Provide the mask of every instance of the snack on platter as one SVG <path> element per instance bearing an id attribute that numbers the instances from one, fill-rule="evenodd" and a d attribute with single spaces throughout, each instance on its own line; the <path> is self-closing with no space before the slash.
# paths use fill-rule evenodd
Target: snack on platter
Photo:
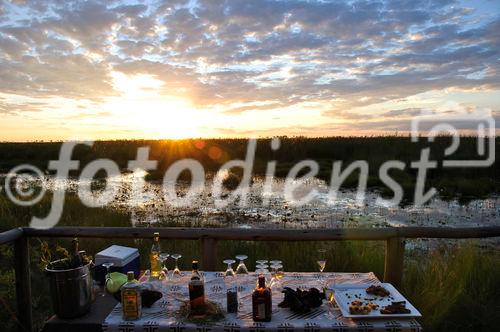
<path id="1" fill-rule="evenodd" d="M 376 310 L 379 306 L 371 302 L 366 304 L 363 302 L 359 300 L 354 300 L 349 306 L 349 312 L 354 315 L 365 315 L 369 314 L 372 310 Z"/>
<path id="2" fill-rule="evenodd" d="M 390 292 L 382 286 L 378 285 L 371 285 L 366 289 L 366 293 L 372 295 L 380 296 L 381 297 L 385 297 L 390 295 Z"/>
<path id="3" fill-rule="evenodd" d="M 393 302 L 389 305 L 383 307 L 380 311 L 381 314 L 407 314 L 411 312 L 411 310 L 407 309 L 406 306 L 406 301 L 401 301 L 397 302 Z"/>
<path id="4" fill-rule="evenodd" d="M 379 285 L 367 284 L 337 284 L 332 286 L 331 289 L 334 290 L 334 297 L 344 317 L 355 318 L 368 318 L 411 317 L 420 317 L 421 315 L 415 307 L 389 283 L 383 283 Z"/>

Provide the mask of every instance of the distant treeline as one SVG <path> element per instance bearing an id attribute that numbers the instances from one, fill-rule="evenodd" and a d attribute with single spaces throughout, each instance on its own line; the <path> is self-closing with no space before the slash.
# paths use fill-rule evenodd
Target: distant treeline
<path id="1" fill-rule="evenodd" d="M 417 170 L 410 167 L 411 162 L 420 160 L 421 149 L 431 147 L 430 160 L 438 160 L 438 168 L 430 171 L 428 177 L 428 185 L 438 188 L 442 197 L 447 198 L 457 197 L 464 200 L 500 192 L 498 162 L 487 168 L 443 168 L 441 161 L 445 159 L 478 160 L 476 137 L 461 137 L 459 150 L 452 156 L 445 157 L 444 151 L 451 143 L 451 137 L 444 136 L 438 137 L 432 143 L 423 137 L 417 142 L 412 142 L 410 137 L 389 136 L 387 137 L 330 137 L 324 138 L 280 137 L 281 144 L 279 149 L 271 150 L 271 139 L 258 139 L 253 174 L 260 175 L 265 173 L 267 162 L 277 160 L 276 176 L 285 177 L 292 166 L 305 159 L 315 160 L 320 166 L 318 177 L 329 181 L 334 161 L 343 161 L 343 169 L 352 162 L 358 160 L 366 160 L 369 165 L 369 187 L 381 189 L 383 193 L 392 194 L 381 182 L 378 174 L 380 166 L 388 160 L 396 160 L 404 162 L 407 167 L 402 171 L 394 170 L 388 173 L 404 187 L 405 199 L 412 199 Z M 78 145 L 72 154 L 73 159 L 81 161 L 81 169 L 89 162 L 99 158 L 113 159 L 120 167 L 125 169 L 129 160 L 135 160 L 138 147 L 150 146 L 150 159 L 158 160 L 158 170 L 151 173 L 151 178 L 157 179 L 161 178 L 170 165 L 179 159 L 190 158 L 198 160 L 204 167 L 206 172 L 216 172 L 222 164 L 230 160 L 245 158 L 248 143 L 248 139 L 187 139 L 183 140 L 134 140 L 96 141 L 92 147 Z M 5 172 L 20 164 L 27 163 L 35 165 L 43 170 L 47 170 L 48 161 L 58 159 L 61 142 L 51 142 L 49 143 L 0 143 L 0 171 Z M 352 187 L 357 185 L 357 175 L 354 174 L 344 182 L 344 187 Z M 499 143 L 495 140 L 495 151 L 498 151 Z M 241 173 L 235 168 L 235 174 Z"/>

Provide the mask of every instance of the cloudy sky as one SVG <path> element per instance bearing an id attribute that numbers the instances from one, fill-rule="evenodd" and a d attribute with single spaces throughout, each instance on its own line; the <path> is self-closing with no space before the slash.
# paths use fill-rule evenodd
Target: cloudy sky
<path id="1" fill-rule="evenodd" d="M 240 1 L 71 1 L 20 0 L 0 2 L 0 140 L 16 141 L 62 139 L 74 137 L 110 138 L 305 135 L 309 136 L 390 134 L 408 130 L 411 118 L 423 109 L 444 110 L 457 106 L 468 110 L 490 109 L 497 117 L 500 113 L 500 1 L 313 1 Z"/>

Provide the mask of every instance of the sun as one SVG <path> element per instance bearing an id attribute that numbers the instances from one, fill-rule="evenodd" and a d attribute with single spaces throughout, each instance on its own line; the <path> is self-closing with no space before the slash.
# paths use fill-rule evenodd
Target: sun
<path id="1" fill-rule="evenodd" d="M 176 139 L 194 137 L 198 136 L 196 111 L 190 107 L 186 101 L 177 98 L 167 97 L 151 98 L 143 100 L 128 101 L 122 105 L 123 122 L 128 126 L 136 130 L 144 132 L 144 137 L 159 138 L 172 138 Z"/>
<path id="2" fill-rule="evenodd" d="M 191 105 L 189 100 L 168 94 L 168 89 L 164 86 L 164 82 L 150 75 L 127 75 L 117 72 L 112 72 L 114 90 L 119 93 L 119 97 L 111 97 L 106 101 L 104 108 L 113 114 L 113 125 L 149 138 L 168 138 L 179 139 L 199 136 L 198 128 L 202 122 L 203 114 Z"/>

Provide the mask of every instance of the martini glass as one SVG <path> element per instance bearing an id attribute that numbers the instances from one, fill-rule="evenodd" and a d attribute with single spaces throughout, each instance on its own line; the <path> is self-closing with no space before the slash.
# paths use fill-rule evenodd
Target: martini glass
<path id="1" fill-rule="evenodd" d="M 235 260 L 231 259 L 226 259 L 222 262 L 226 264 L 227 264 L 227 268 L 225 272 L 225 276 L 228 277 L 236 276 L 235 275 L 235 273 L 233 269 L 232 268 L 232 264 L 236 263 L 235 262 Z"/>
<path id="2" fill-rule="evenodd" d="M 248 258 L 248 256 L 246 255 L 238 255 L 237 254 L 236 259 L 240 260 L 236 270 L 236 274 L 248 274 L 248 270 L 245 264 L 244 265 L 244 260 Z"/>
<path id="3" fill-rule="evenodd" d="M 159 256 L 163 266 L 162 267 L 162 275 L 161 279 L 168 279 L 168 269 L 166 264 L 168 259 L 170 256 L 168 253 L 164 252 L 162 252 Z"/>
<path id="4" fill-rule="evenodd" d="M 181 276 L 181 272 L 178 266 L 178 260 L 183 256 L 180 254 L 171 254 L 170 257 L 172 257 L 175 261 L 175 266 L 173 272 L 173 277 L 178 278 L 182 277 Z"/>

